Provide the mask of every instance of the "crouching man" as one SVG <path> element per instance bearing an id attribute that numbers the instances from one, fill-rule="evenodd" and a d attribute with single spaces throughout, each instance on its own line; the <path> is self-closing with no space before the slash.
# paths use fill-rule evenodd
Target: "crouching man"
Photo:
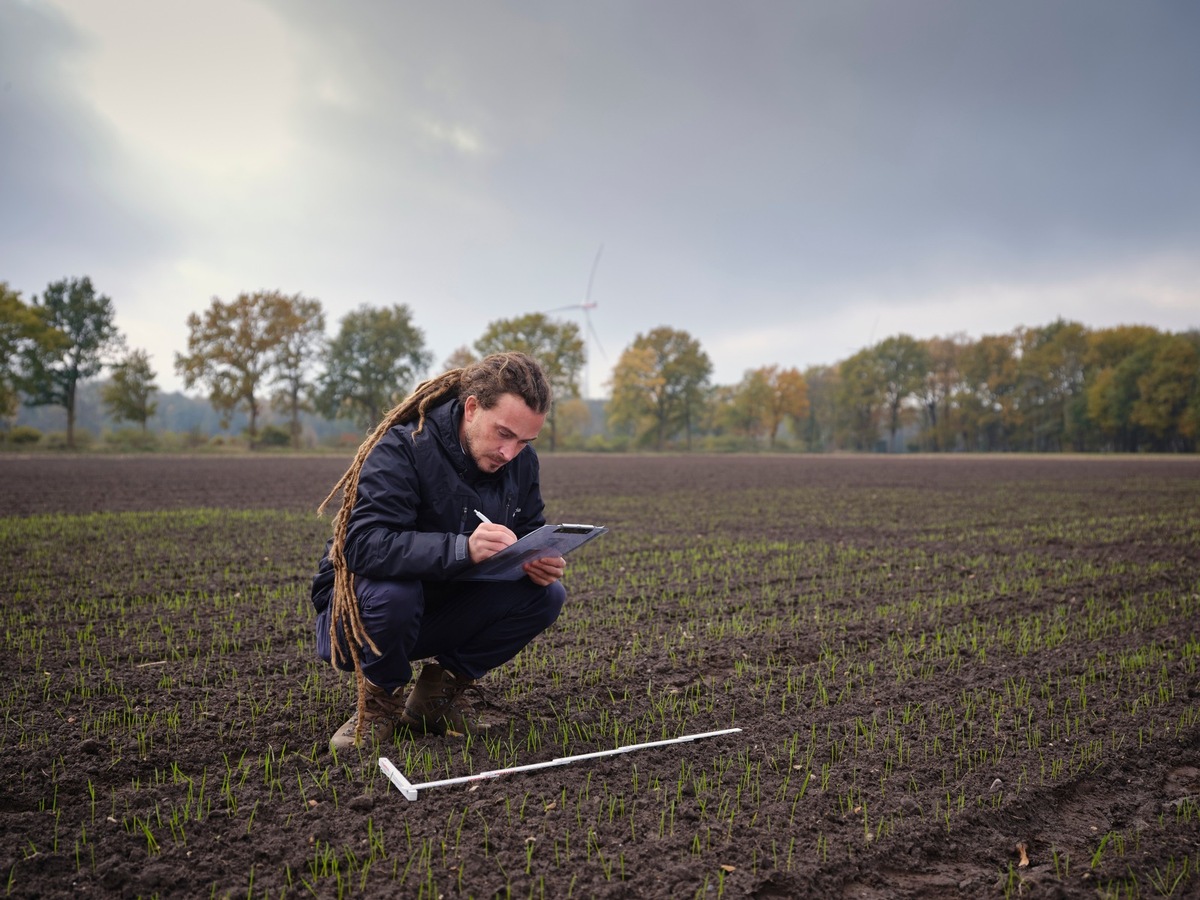
<path id="1" fill-rule="evenodd" d="M 473 727 L 463 689 L 510 659 L 557 619 L 565 599 L 561 556 L 526 562 L 524 578 L 507 582 L 455 581 L 455 577 L 544 524 L 537 455 L 530 445 L 540 432 L 551 404 L 551 389 L 539 363 L 523 353 L 502 353 L 423 382 L 385 418 L 360 447 L 354 462 L 321 505 L 321 512 L 341 490 L 342 502 L 312 586 L 318 656 L 356 675 L 357 709 L 330 740 L 336 752 L 371 741 L 389 742 L 399 727 L 422 733 L 462 733 Z M 416 660 L 426 660 L 412 689 L 406 694 Z"/>

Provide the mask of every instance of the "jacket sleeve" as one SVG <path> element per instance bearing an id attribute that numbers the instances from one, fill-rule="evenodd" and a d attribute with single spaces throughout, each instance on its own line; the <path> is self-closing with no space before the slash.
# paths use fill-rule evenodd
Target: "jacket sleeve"
<path id="1" fill-rule="evenodd" d="M 465 534 L 419 530 L 418 515 L 421 504 L 421 480 L 411 434 L 397 430 L 380 441 L 365 460 L 359 479 L 357 499 L 347 531 L 344 552 L 349 569 L 357 575 L 378 580 L 444 580 L 460 573 L 470 565 Z"/>

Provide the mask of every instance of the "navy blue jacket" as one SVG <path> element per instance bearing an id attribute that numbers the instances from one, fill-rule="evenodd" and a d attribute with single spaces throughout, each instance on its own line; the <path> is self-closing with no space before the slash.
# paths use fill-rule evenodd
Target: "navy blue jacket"
<path id="1" fill-rule="evenodd" d="M 392 427 L 366 457 L 360 475 L 356 501 L 347 530 L 344 553 L 350 572 L 375 580 L 445 581 L 471 567 L 466 539 L 479 523 L 474 511 L 479 510 L 492 522 L 506 525 L 520 537 L 545 524 L 538 460 L 532 446 L 527 446 L 496 473 L 483 473 L 458 443 L 462 405 L 454 398 L 429 411 L 422 432 L 414 438 L 415 423 Z M 312 584 L 312 602 L 318 612 L 326 608 L 332 596 L 334 576 L 327 545 Z"/>

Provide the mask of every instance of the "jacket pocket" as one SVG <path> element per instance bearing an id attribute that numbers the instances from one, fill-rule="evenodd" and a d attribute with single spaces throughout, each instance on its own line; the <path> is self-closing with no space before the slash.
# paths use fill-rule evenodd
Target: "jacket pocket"
<path id="1" fill-rule="evenodd" d="M 464 493 L 454 495 L 454 503 L 458 513 L 458 519 L 457 534 L 468 534 L 473 532 L 481 520 L 477 518 L 475 511 L 480 508 L 478 497 Z"/>

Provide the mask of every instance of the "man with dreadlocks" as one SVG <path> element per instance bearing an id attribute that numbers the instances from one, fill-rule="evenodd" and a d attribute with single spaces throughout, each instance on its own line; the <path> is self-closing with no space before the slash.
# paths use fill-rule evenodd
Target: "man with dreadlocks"
<path id="1" fill-rule="evenodd" d="M 566 596 L 560 581 L 566 563 L 560 556 L 526 562 L 524 579 L 506 582 L 454 581 L 455 577 L 544 524 L 537 457 L 530 445 L 540 431 L 550 407 L 551 390 L 539 363 L 523 353 L 500 353 L 426 381 L 390 412 L 361 446 L 354 461 L 322 504 L 321 512 L 341 490 L 341 506 L 312 587 L 318 655 L 340 668 L 356 672 L 357 710 L 329 741 L 332 750 L 341 751 L 367 740 L 390 741 L 398 727 L 425 733 L 460 734 L 471 727 L 462 692 L 488 671 L 509 660 L 557 619 Z M 411 691 L 405 696 L 414 660 L 426 660 Z"/>

